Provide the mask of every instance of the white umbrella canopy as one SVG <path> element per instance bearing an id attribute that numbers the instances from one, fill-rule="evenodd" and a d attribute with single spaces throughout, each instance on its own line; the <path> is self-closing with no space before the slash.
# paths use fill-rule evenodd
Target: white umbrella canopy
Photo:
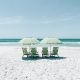
<path id="1" fill-rule="evenodd" d="M 39 42 L 37 39 L 32 37 L 33 38 L 23 38 L 22 41 L 21 39 L 19 43 L 24 47 L 27 45 L 29 46 L 29 54 L 30 52 L 30 46 L 33 45 L 40 43 Z"/>
<path id="2" fill-rule="evenodd" d="M 40 42 L 35 38 L 23 38 L 20 42 L 21 44 L 26 45 L 38 44 Z"/>
<path id="3" fill-rule="evenodd" d="M 60 44 L 62 42 L 57 38 L 44 38 L 41 42 L 41 43 L 46 44 Z"/>
<path id="4" fill-rule="evenodd" d="M 46 38 L 44 38 L 41 42 L 41 44 L 49 44 L 50 46 L 50 54 L 51 52 L 51 45 L 54 44 L 58 44 L 62 43 L 58 38 L 48 37 Z"/>

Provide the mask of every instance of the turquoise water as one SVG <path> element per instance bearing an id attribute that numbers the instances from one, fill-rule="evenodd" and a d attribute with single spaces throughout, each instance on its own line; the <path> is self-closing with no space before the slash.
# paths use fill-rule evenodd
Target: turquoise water
<path id="1" fill-rule="evenodd" d="M 80 39 L 60 39 L 62 42 L 63 43 L 62 46 L 64 45 L 69 46 L 80 46 Z M 22 39 L 0 39 L 0 45 L 18 45 L 19 43 L 18 42 Z M 38 39 L 40 41 L 43 39 Z"/>
<path id="2" fill-rule="evenodd" d="M 22 39 L 0 39 L 0 42 L 18 42 Z M 63 42 L 80 42 L 80 39 L 59 39 Z M 38 39 L 40 41 L 43 39 Z"/>
<path id="3" fill-rule="evenodd" d="M 60 39 L 63 43 L 63 45 L 68 46 L 80 46 L 80 39 Z"/>

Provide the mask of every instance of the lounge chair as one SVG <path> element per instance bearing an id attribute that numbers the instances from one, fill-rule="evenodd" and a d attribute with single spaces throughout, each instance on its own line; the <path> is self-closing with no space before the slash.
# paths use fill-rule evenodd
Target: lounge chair
<path id="1" fill-rule="evenodd" d="M 36 49 L 37 48 L 31 48 L 31 56 L 34 57 L 39 57 L 39 55 Z"/>
<path id="2" fill-rule="evenodd" d="M 30 53 L 28 53 L 27 48 L 22 48 L 23 53 L 23 57 L 25 54 L 27 57 L 30 56 Z"/>
<path id="3" fill-rule="evenodd" d="M 53 50 L 51 54 L 50 52 L 50 56 L 54 56 L 57 55 L 58 57 L 58 47 L 53 47 Z"/>
<path id="4" fill-rule="evenodd" d="M 42 47 L 42 57 L 48 57 L 48 48 L 44 47 L 43 49 Z"/>

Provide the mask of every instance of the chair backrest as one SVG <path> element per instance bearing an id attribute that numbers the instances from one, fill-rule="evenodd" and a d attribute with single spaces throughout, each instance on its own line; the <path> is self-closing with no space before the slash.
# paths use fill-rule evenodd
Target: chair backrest
<path id="1" fill-rule="evenodd" d="M 42 49 L 42 54 L 47 55 L 48 55 L 48 49 L 49 48 L 45 47 L 43 48 Z"/>
<path id="2" fill-rule="evenodd" d="M 26 55 L 28 54 L 27 49 L 28 48 L 22 48 L 23 54 Z"/>
<path id="3" fill-rule="evenodd" d="M 31 48 L 31 54 L 33 54 L 33 55 L 37 53 L 37 52 L 36 48 Z"/>
<path id="4" fill-rule="evenodd" d="M 60 47 L 53 47 L 53 53 L 56 54 L 58 53 L 58 48 Z"/>

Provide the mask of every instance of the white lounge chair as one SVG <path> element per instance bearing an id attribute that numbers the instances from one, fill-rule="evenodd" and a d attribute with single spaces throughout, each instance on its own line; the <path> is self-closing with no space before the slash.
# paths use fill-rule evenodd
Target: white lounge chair
<path id="1" fill-rule="evenodd" d="M 52 53 L 50 53 L 50 56 L 54 56 L 57 55 L 58 57 L 58 48 L 60 47 L 53 47 Z"/>
<path id="2" fill-rule="evenodd" d="M 47 47 L 43 47 L 42 50 L 42 57 L 48 57 L 48 48 Z"/>
<path id="3" fill-rule="evenodd" d="M 22 48 L 23 53 L 23 57 L 25 54 L 27 57 L 31 55 L 32 54 L 28 53 L 27 48 Z"/>
<path id="4" fill-rule="evenodd" d="M 37 48 L 31 48 L 31 56 L 34 57 L 39 57 L 39 55 L 36 49 Z"/>

